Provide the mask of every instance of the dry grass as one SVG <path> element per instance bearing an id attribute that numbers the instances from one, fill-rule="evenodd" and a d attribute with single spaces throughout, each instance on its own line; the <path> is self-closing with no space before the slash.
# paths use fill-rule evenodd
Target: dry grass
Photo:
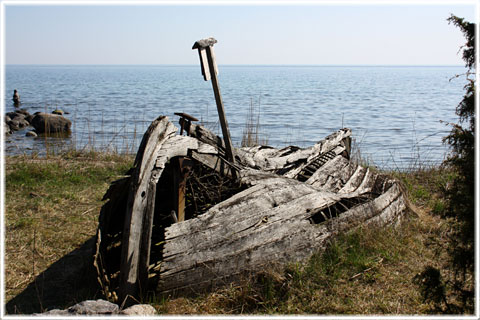
<path id="1" fill-rule="evenodd" d="M 20 293 L 40 274 L 55 262 L 79 247 L 95 234 L 99 210 L 102 205 L 102 197 L 111 182 L 126 171 L 133 161 L 131 157 L 90 153 L 88 154 L 73 154 L 44 158 L 18 156 L 5 158 L 6 191 L 5 201 L 5 297 L 7 302 Z"/>
<path id="2" fill-rule="evenodd" d="M 168 299 L 157 305 L 161 313 L 168 314 L 310 314 L 333 315 L 372 315 L 376 314 L 399 315 L 429 314 L 432 307 L 423 303 L 418 288 L 412 279 L 428 265 L 441 266 L 443 250 L 439 254 L 436 242 L 444 236 L 445 224 L 439 219 L 426 214 L 407 222 L 398 229 L 389 228 L 380 230 L 361 230 L 341 238 L 325 253 L 312 257 L 308 263 L 303 265 L 292 265 L 282 273 L 270 272 L 241 284 L 193 298 L 184 298 Z"/>
<path id="3" fill-rule="evenodd" d="M 261 133 L 260 116 L 260 101 L 256 108 L 253 102 L 253 99 L 251 99 L 250 106 L 247 115 L 242 134 L 241 147 L 250 147 L 260 145 L 268 145 L 268 139 L 264 136 L 266 135 Z"/>
<path id="4" fill-rule="evenodd" d="M 423 303 L 418 288 L 412 279 L 428 265 L 441 268 L 446 258 L 445 244 L 449 229 L 446 221 L 432 213 L 441 209 L 441 191 L 451 179 L 451 174 L 443 169 L 435 170 L 393 174 L 404 183 L 408 195 L 416 209 L 416 214 L 398 228 L 360 229 L 337 239 L 326 252 L 317 254 L 304 264 L 294 264 L 283 270 L 270 270 L 228 287 L 194 297 L 163 298 L 151 302 L 163 314 L 389 314 L 396 315 L 427 314 L 432 312 L 432 306 Z M 132 158 L 123 156 L 107 156 L 95 153 L 62 155 L 49 158 L 9 157 L 5 158 L 6 180 L 5 227 L 5 265 L 6 301 L 16 297 L 44 271 L 79 247 L 94 235 L 102 197 L 111 181 L 122 175 L 132 163 Z M 96 294 L 91 292 L 83 297 L 80 293 L 64 306 L 84 297 L 91 298 Z"/>
<path id="5" fill-rule="evenodd" d="M 315 255 L 307 263 L 293 265 L 281 271 L 269 271 L 262 275 L 246 280 L 242 283 L 196 297 L 169 298 L 156 303 L 156 307 L 164 314 L 285 314 L 372 315 L 376 314 L 391 315 L 410 315 L 435 313 L 433 306 L 423 302 L 418 286 L 414 283 L 414 277 L 429 265 L 442 269 L 444 262 L 447 258 L 446 246 L 449 229 L 448 223 L 433 213 L 438 207 L 440 192 L 451 178 L 451 173 L 438 169 L 407 173 L 394 173 L 404 184 L 415 211 L 407 222 L 396 228 L 391 227 L 379 229 L 360 229 L 350 234 L 343 235 L 330 245 L 326 252 Z"/>

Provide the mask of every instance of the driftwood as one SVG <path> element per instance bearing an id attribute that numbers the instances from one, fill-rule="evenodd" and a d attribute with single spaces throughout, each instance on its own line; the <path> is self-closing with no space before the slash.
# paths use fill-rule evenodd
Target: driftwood
<path id="1" fill-rule="evenodd" d="M 176 135 L 176 128 L 164 117 L 159 117 L 147 131 L 129 176 L 114 183 L 104 197 L 109 199 L 102 209 L 100 216 L 95 261 L 102 287 L 107 297 L 122 303 L 128 295 L 138 299 L 149 289 L 165 294 L 206 290 L 235 281 L 247 273 L 254 273 L 274 264 L 281 265 L 306 259 L 326 246 L 328 241 L 340 233 L 371 224 L 382 225 L 398 223 L 404 215 L 406 207 L 405 199 L 397 182 L 349 160 L 351 130 L 343 128 L 309 148 L 302 149 L 294 146 L 279 149 L 263 146 L 235 149 L 235 165 L 227 160 L 223 140 L 201 126 L 192 123 L 187 130 L 188 137 Z M 170 175 L 173 160 L 179 157 L 187 157 L 195 163 L 193 175 L 201 168 L 209 173 L 205 176 L 215 176 L 232 181 L 232 186 L 211 206 L 190 206 L 184 222 L 177 222 L 172 218 L 170 200 L 172 189 Z M 185 195 L 189 204 L 194 203 L 204 191 L 201 184 Z"/>

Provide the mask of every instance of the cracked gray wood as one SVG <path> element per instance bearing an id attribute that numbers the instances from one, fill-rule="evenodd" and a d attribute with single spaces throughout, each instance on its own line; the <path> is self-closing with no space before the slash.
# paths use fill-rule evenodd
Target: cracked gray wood
<path id="1" fill-rule="evenodd" d="M 404 217 L 407 205 L 400 187 L 396 181 L 356 164 L 350 160 L 350 129 L 341 129 L 308 148 L 288 147 L 280 149 L 264 146 L 235 149 L 236 164 L 227 160 L 223 140 L 202 126 L 192 124 L 187 137 L 176 135 L 177 129 L 166 117 L 159 117 L 148 129 L 140 146 L 131 175 L 112 184 L 105 197 L 111 199 L 102 209 L 100 224 L 124 218 L 120 278 L 121 302 L 128 294 L 138 298 L 146 286 L 150 271 L 158 275 L 157 292 L 169 294 L 206 290 L 238 280 L 247 274 L 276 265 L 280 266 L 307 259 L 314 253 L 325 248 L 329 240 L 339 234 L 367 225 L 397 224 Z M 203 166 L 217 171 L 226 176 L 231 176 L 232 165 L 238 173 L 238 179 L 246 188 L 194 218 L 167 226 L 164 231 L 164 245 L 160 260 L 150 262 L 150 251 L 157 185 L 169 161 L 178 156 L 189 157 Z M 111 234 L 122 231 L 100 225 L 98 232 L 96 266 L 100 277 L 108 282 L 118 273 L 114 269 L 104 273 L 102 249 L 107 251 L 108 245 L 102 244 L 101 230 Z M 125 194 L 123 190 L 128 190 L 128 200 L 124 211 L 114 193 Z"/>

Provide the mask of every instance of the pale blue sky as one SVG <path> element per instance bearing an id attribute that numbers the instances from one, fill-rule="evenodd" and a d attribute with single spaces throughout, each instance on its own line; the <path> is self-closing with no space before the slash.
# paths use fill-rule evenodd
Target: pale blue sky
<path id="1" fill-rule="evenodd" d="M 213 35 L 218 41 L 215 48 L 218 64 L 294 64 L 351 65 L 463 65 L 461 58 L 457 53 L 464 40 L 460 30 L 445 20 L 452 13 L 475 23 L 475 5 L 434 4 L 430 5 L 276 5 L 262 6 L 256 5 L 234 6 L 205 5 L 193 6 L 151 5 L 67 6 L 38 5 L 40 6 L 5 4 L 5 60 L 7 64 L 198 64 L 198 55 L 190 49 L 195 40 Z"/>

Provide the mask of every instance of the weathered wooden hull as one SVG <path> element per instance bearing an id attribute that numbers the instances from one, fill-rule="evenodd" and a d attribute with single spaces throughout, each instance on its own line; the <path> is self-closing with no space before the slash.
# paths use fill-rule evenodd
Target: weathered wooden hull
<path id="1" fill-rule="evenodd" d="M 195 219 L 172 225 L 166 229 L 164 252 L 161 268 L 158 291 L 166 293 L 174 293 L 178 291 L 199 291 L 224 284 L 247 273 L 255 272 L 272 266 L 285 264 L 306 259 L 316 252 L 325 248 L 327 241 L 336 235 L 368 224 L 384 225 L 398 222 L 406 208 L 401 190 L 395 182 L 372 175 L 368 183 L 362 180 L 356 180 L 366 187 L 349 192 L 333 192 L 288 178 L 272 178 L 253 180 L 248 174 L 244 177 L 255 185 L 217 205 L 204 214 Z"/>
<path id="2" fill-rule="evenodd" d="M 227 284 L 240 278 L 247 273 L 254 273 L 274 265 L 279 266 L 306 259 L 326 246 L 328 241 L 339 234 L 367 224 L 385 225 L 399 222 L 406 210 L 406 203 L 399 185 L 395 181 L 349 161 L 351 130 L 342 129 L 309 148 L 290 147 L 279 149 L 261 146 L 234 150 L 236 161 L 235 166 L 226 161 L 223 141 L 201 126 L 191 125 L 189 131 L 190 137 L 176 136 L 170 122 L 163 117 L 146 132 L 157 132 L 151 137 L 147 136 L 140 149 L 149 150 L 147 155 L 137 155 L 136 165 L 131 176 L 113 185 L 106 195 L 110 200 L 101 211 L 97 243 L 96 265 L 104 291 L 114 299 L 115 292 L 127 288 L 124 294 L 140 296 L 150 274 L 150 286 L 155 280 L 157 291 L 166 294 L 203 290 Z M 155 197 L 161 197 L 157 190 L 168 190 L 160 184 L 170 161 L 177 156 L 187 156 L 203 166 L 224 176 L 237 176 L 244 189 L 191 219 L 176 223 L 164 223 L 167 214 L 155 207 Z M 151 238 L 161 233 L 161 254 L 150 261 Z M 128 194 L 128 201 L 115 198 L 117 194 Z M 123 228 L 119 230 L 119 219 Z"/>

